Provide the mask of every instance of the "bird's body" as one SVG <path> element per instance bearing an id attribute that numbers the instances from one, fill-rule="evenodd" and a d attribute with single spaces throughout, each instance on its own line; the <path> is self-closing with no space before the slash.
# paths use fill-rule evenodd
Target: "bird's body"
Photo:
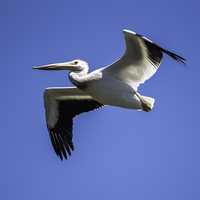
<path id="1" fill-rule="evenodd" d="M 91 96 L 97 101 L 100 102 L 105 105 L 119 106 L 121 107 L 128 108 L 141 109 L 141 106 L 139 100 L 135 94 L 135 90 L 131 86 L 126 83 L 119 80 L 114 77 L 113 77 L 106 73 L 102 70 L 98 70 L 88 74 L 88 80 L 84 82 L 83 86 L 79 86 L 79 84 L 76 85 L 78 88 Z"/>
<path id="2" fill-rule="evenodd" d="M 162 48 L 148 39 L 131 31 L 124 30 L 126 45 L 126 50 L 123 56 L 118 60 L 112 64 L 89 73 L 89 66 L 85 61 L 79 60 L 75 60 L 70 62 L 50 64 L 38 67 L 34 69 L 49 70 L 70 70 L 69 78 L 76 87 L 70 88 L 47 88 L 44 93 L 44 97 L 47 123 L 48 128 L 52 144 L 57 155 L 62 159 L 68 155 L 71 155 L 71 152 L 74 148 L 72 140 L 72 129 L 73 117 L 83 112 L 85 112 L 107 105 L 115 106 L 132 109 L 147 111 L 151 111 L 154 104 L 154 98 L 143 96 L 138 93 L 138 86 L 155 74 L 162 60 L 163 53 L 165 53 L 177 61 L 184 63 L 185 59 L 167 50 Z"/>

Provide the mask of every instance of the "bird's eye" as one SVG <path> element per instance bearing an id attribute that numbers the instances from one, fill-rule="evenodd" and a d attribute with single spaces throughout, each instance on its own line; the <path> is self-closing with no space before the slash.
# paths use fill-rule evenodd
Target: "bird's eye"
<path id="1" fill-rule="evenodd" d="M 78 61 L 75 61 L 74 63 L 75 65 L 78 64 Z"/>

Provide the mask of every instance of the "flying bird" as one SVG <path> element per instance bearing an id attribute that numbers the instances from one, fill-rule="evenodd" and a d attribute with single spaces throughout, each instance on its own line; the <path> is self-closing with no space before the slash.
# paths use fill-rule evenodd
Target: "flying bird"
<path id="1" fill-rule="evenodd" d="M 62 161 L 64 157 L 66 160 L 74 149 L 74 146 L 72 140 L 73 136 L 72 132 L 73 124 L 73 118 L 81 113 L 91 111 L 102 107 L 105 105 L 116 106 L 131 109 L 139 110 L 148 112 L 152 110 L 154 103 L 154 98 L 141 95 L 138 91 L 139 85 L 143 83 L 154 75 L 160 66 L 163 54 L 166 54 L 177 62 L 185 64 L 186 60 L 182 57 L 172 52 L 161 47 L 149 39 L 130 30 L 123 30 L 126 47 L 125 53 L 115 62 L 105 67 L 100 68 L 94 71 L 89 73 L 89 67 L 88 62 L 78 59 L 68 62 L 56 63 L 33 67 L 33 69 L 44 70 L 69 70 L 69 78 L 75 87 L 58 87 L 46 88 L 44 92 L 44 101 L 47 126 L 52 145 L 57 155 L 58 155 Z"/>

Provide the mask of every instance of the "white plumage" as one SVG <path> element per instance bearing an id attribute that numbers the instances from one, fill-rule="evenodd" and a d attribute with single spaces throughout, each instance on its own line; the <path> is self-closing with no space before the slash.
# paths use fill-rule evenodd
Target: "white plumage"
<path id="1" fill-rule="evenodd" d="M 72 132 L 73 118 L 80 113 L 89 111 L 106 105 L 117 106 L 132 109 L 147 111 L 147 112 L 152 110 L 154 103 L 154 98 L 143 96 L 137 92 L 139 85 L 143 83 L 155 74 L 159 67 L 162 59 L 163 53 L 165 53 L 174 59 L 178 62 L 185 63 L 185 59 L 178 55 L 161 47 L 145 37 L 128 30 L 123 30 L 126 44 L 126 50 L 123 56 L 118 60 L 112 64 L 89 73 L 88 74 L 89 67 L 86 61 L 80 60 L 74 60 L 69 62 L 50 64 L 37 67 L 33 69 L 48 70 L 70 70 L 69 78 L 76 87 L 51 88 L 47 88 L 44 93 L 44 97 L 47 125 L 52 144 L 57 155 L 62 159 L 68 157 L 74 148 L 72 140 Z"/>

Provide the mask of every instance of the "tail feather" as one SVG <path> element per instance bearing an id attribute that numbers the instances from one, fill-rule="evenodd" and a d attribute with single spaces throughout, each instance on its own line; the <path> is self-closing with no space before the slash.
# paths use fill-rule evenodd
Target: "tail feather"
<path id="1" fill-rule="evenodd" d="M 149 110 L 147 111 L 151 111 L 153 109 L 155 100 L 154 98 L 145 96 L 142 96 L 143 99 L 145 103 Z"/>

